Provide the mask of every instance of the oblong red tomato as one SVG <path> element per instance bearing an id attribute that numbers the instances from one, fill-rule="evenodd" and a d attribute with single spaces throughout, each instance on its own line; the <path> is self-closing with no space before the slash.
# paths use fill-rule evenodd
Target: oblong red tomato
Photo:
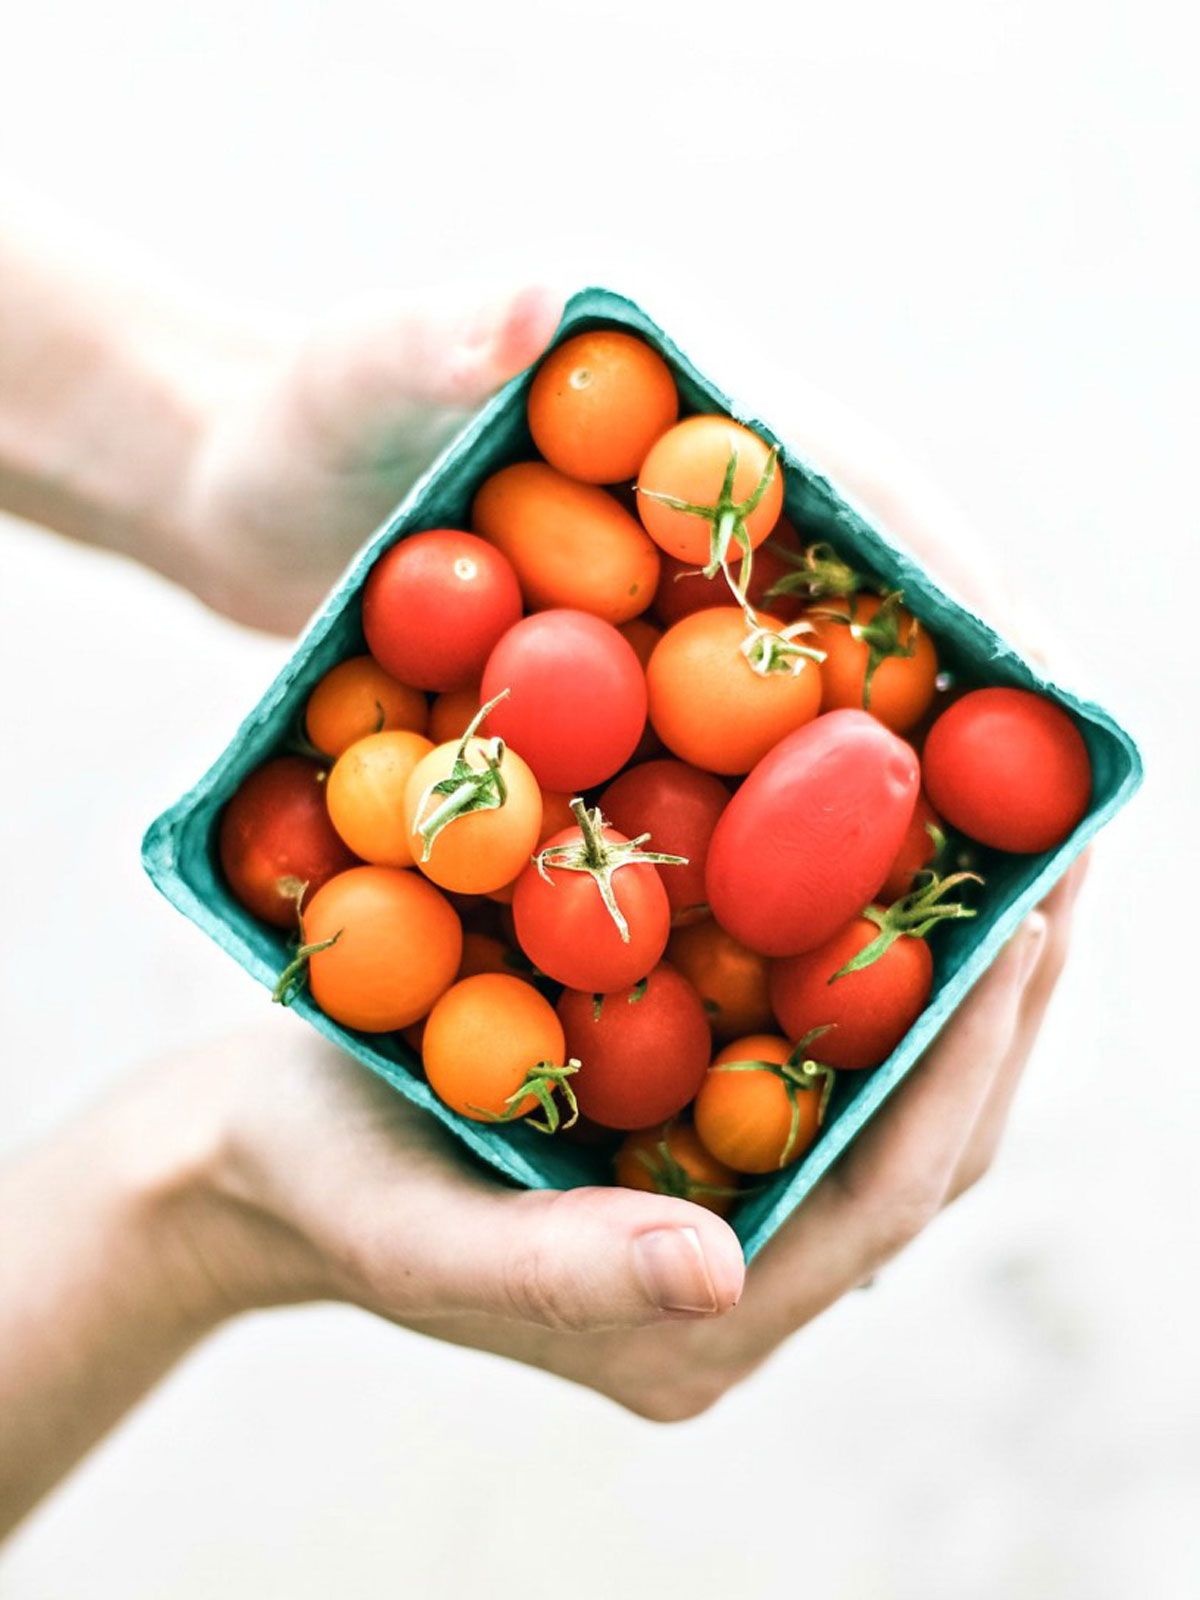
<path id="1" fill-rule="evenodd" d="M 556 1008 L 565 1033 L 567 1054 L 582 1063 L 573 1083 L 581 1111 L 594 1122 L 610 1128 L 626 1130 L 642 1128 L 676 1114 L 694 1097 L 705 1077 L 711 1052 L 711 1035 L 701 1001 L 692 986 L 672 968 L 661 963 L 633 990 L 608 994 L 598 1001 L 594 994 L 565 990 Z"/>
<path id="2" fill-rule="evenodd" d="M 677 760 L 664 759 L 645 762 L 624 772 L 605 789 L 600 800 L 601 810 L 613 826 L 630 838 L 649 833 L 648 848 L 685 857 L 687 865 L 674 866 L 662 875 L 675 922 L 701 916 L 705 907 L 705 863 L 713 830 L 731 795 L 719 778 Z"/>
<path id="3" fill-rule="evenodd" d="M 736 938 L 762 954 L 784 956 L 815 948 L 873 899 L 894 861 L 916 802 L 920 771 L 914 749 L 865 712 L 843 710 L 830 713 L 787 736 L 753 769 L 722 815 L 710 844 L 706 874 L 707 897 L 715 918 Z"/>

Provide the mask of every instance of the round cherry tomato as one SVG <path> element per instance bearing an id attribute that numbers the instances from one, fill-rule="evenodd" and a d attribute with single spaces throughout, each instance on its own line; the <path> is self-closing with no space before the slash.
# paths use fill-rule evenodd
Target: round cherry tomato
<path id="1" fill-rule="evenodd" d="M 310 695 L 305 712 L 305 732 L 313 747 L 335 759 L 352 744 L 371 733 L 404 729 L 424 735 L 430 711 L 424 693 L 390 677 L 369 654 L 341 661 L 322 678 Z"/>
<path id="2" fill-rule="evenodd" d="M 668 554 L 699 568 L 710 564 L 722 510 L 722 490 L 731 456 L 737 457 L 726 520 L 731 520 L 754 548 L 763 543 L 779 520 L 783 499 L 783 472 L 778 462 L 772 460 L 768 446 L 755 434 L 726 416 L 704 415 L 690 417 L 666 431 L 651 448 L 638 473 L 637 510 L 652 539 Z M 706 515 L 678 509 L 655 496 L 664 496 L 710 512 Z M 735 539 L 728 551 L 734 556 L 740 546 Z M 752 509 L 748 503 L 762 490 Z"/>
<path id="3" fill-rule="evenodd" d="M 632 987 L 658 963 L 666 947 L 670 925 L 670 904 L 656 865 L 631 848 L 622 833 L 596 825 L 597 813 L 588 813 L 587 835 L 578 825 L 553 837 L 517 880 L 511 905 L 518 944 L 537 969 L 559 983 L 589 993 L 610 993 Z M 609 876 L 617 918 L 604 900 L 601 883 Z"/>
<path id="4" fill-rule="evenodd" d="M 622 1144 L 615 1158 L 615 1176 L 617 1184 L 623 1187 L 669 1195 L 691 1201 L 723 1216 L 728 1212 L 736 1196 L 738 1176 L 707 1151 L 691 1125 L 671 1122 L 661 1126 L 631 1133 Z"/>
<path id="5" fill-rule="evenodd" d="M 833 1073 L 824 1065 L 809 1064 L 784 1038 L 767 1034 L 746 1036 L 728 1044 L 716 1057 L 698 1093 L 694 1111 L 696 1131 L 705 1147 L 718 1159 L 738 1173 L 767 1174 L 793 1163 L 812 1146 L 820 1129 Z M 763 1062 L 762 1070 L 747 1070 L 741 1063 Z M 820 1055 L 820 1041 L 814 1041 L 814 1052 Z"/>
<path id="6" fill-rule="evenodd" d="M 889 904 L 909 893 L 919 872 L 932 866 L 938 857 L 945 833 L 945 825 L 921 790 L 898 853 L 876 898 L 883 904 Z"/>
<path id="7" fill-rule="evenodd" d="M 473 534 L 441 528 L 410 536 L 388 550 L 376 563 L 366 581 L 363 598 L 363 627 L 370 653 L 393 676 L 418 688 L 443 692 L 477 682 L 494 643 L 521 617 L 522 603 L 518 577 L 505 557 L 491 544 Z"/>
<path id="8" fill-rule="evenodd" d="M 460 739 L 474 719 L 482 704 L 478 684 L 473 684 L 458 690 L 448 691 L 437 696 L 430 707 L 427 735 L 435 745 Z"/>
<path id="9" fill-rule="evenodd" d="M 404 814 L 404 796 L 411 773 L 433 748 L 429 740 L 416 732 L 397 731 L 371 734 L 350 746 L 336 761 L 325 788 L 329 815 L 339 835 L 356 854 L 372 864 L 401 867 L 411 866 L 414 861 Z"/>
<path id="10" fill-rule="evenodd" d="M 701 1002 L 692 986 L 668 965 L 660 965 L 630 991 L 599 996 L 568 989 L 561 995 L 557 1010 L 564 1029 L 567 1053 L 582 1064 L 574 1086 L 582 1113 L 594 1122 L 614 1129 L 637 1129 L 673 1116 L 692 1100 L 705 1076 L 711 1053 L 711 1035 Z"/>
<path id="11" fill-rule="evenodd" d="M 1059 845 L 1085 816 L 1091 796 L 1091 770 L 1086 744 L 1066 712 L 1037 694 L 1009 687 L 974 690 L 955 702 L 935 720 L 925 744 L 923 758 L 926 786 L 931 803 L 954 827 L 978 842 L 1013 853 L 1036 854 Z"/>
<path id="12" fill-rule="evenodd" d="M 678 417 L 678 399 L 675 383 L 664 360 L 640 339 L 609 329 L 598 329 L 567 340 L 544 357 L 530 388 L 527 417 L 537 450 L 559 471 L 589 483 L 611 483 L 634 478 L 651 445 Z"/>
<path id="13" fill-rule="evenodd" d="M 772 1022 L 767 959 L 733 938 L 711 916 L 692 924 L 674 929 L 668 945 L 667 958 L 691 983 L 701 998 L 714 1035 L 719 1041 L 768 1030 Z"/>
<path id="14" fill-rule="evenodd" d="M 528 765 L 513 750 L 496 747 L 495 742 L 475 736 L 442 745 L 428 752 L 410 774 L 404 791 L 403 815 L 413 860 L 421 871 L 441 887 L 461 893 L 484 894 L 514 880 L 528 862 L 541 832 L 542 794 Z"/>
<path id="15" fill-rule="evenodd" d="M 918 761 L 912 748 L 863 711 L 834 711 L 790 735 L 765 757 L 734 795 L 712 834 L 706 873 L 707 898 L 717 920 L 738 939 L 766 955 L 792 955 L 818 946 L 867 904 L 882 884 L 898 851 L 914 807 L 919 785 Z"/>
<path id="16" fill-rule="evenodd" d="M 299 905 L 336 874 L 354 865 L 356 858 L 336 832 L 326 810 L 326 772 L 319 764 L 298 756 L 285 756 L 269 761 L 245 778 L 221 816 L 217 849 L 223 872 L 235 897 L 250 913 L 275 926 L 295 929 Z"/>
<path id="17" fill-rule="evenodd" d="M 308 974 L 313 1000 L 323 1012 L 344 1026 L 368 1033 L 391 1032 L 419 1021 L 454 980 L 463 952 L 460 920 L 441 894 L 417 872 L 389 867 L 365 866 L 350 869 L 329 880 L 313 897 L 302 915 L 305 945 L 317 946 L 334 941 L 308 956 Z"/>
<path id="18" fill-rule="evenodd" d="M 583 611 L 615 624 L 631 619 L 651 605 L 659 575 L 659 553 L 637 520 L 604 490 L 568 478 L 541 462 L 522 462 L 504 468 L 487 480 L 477 494 L 472 511 L 472 526 L 511 561 L 530 611 L 565 608 Z"/>
<path id="19" fill-rule="evenodd" d="M 626 770 L 605 789 L 600 799 L 601 810 L 612 825 L 631 838 L 647 832 L 651 849 L 685 857 L 687 864 L 670 868 L 662 876 L 675 922 L 697 919 L 705 910 L 704 872 L 709 842 L 717 821 L 730 797 L 728 789 L 715 776 L 674 760 L 654 760 Z"/>
<path id="20" fill-rule="evenodd" d="M 567 1085 L 563 1031 L 553 1008 L 530 984 L 512 975 L 486 973 L 462 979 L 446 991 L 432 1008 L 423 1033 L 422 1054 L 428 1082 L 440 1099 L 461 1115 L 475 1121 L 497 1122 L 526 1117 L 540 1106 L 555 1128 L 560 1114 L 552 1099 L 554 1088 Z"/>
<path id="21" fill-rule="evenodd" d="M 696 611 L 730 605 L 730 584 L 722 571 L 707 579 L 702 569 L 664 554 L 653 607 L 655 616 L 667 627 Z M 769 596 L 768 592 L 774 584 L 794 570 L 794 564 L 787 559 L 787 552 L 800 556 L 802 545 L 787 517 L 782 517 L 766 541 L 754 551 L 747 601 L 756 610 L 762 608 L 781 621 L 790 622 L 799 615 L 803 600 L 796 594 Z M 741 557 L 730 562 L 735 583 L 741 583 Z"/>
<path id="22" fill-rule="evenodd" d="M 751 633 L 741 610 L 730 606 L 696 612 L 671 627 L 655 649 L 646 674 L 651 724 L 666 746 L 683 760 L 708 771 L 732 775 L 748 772 L 782 737 L 818 715 L 822 682 L 817 664 L 804 656 L 794 656 L 782 670 L 759 672 L 743 650 Z M 784 624 L 760 612 L 757 619 L 764 636 L 781 634 Z"/>
<path id="23" fill-rule="evenodd" d="M 815 644 L 827 654 L 821 669 L 822 711 L 843 708 L 865 708 L 895 732 L 906 732 L 919 722 L 933 700 L 939 666 L 937 654 L 929 633 L 903 607 L 862 592 L 848 599 L 838 597 L 822 600 L 806 614 L 816 628 Z M 825 611 L 847 616 L 847 623 L 836 622 L 822 615 Z"/>
<path id="24" fill-rule="evenodd" d="M 781 1027 L 790 1037 L 801 1038 L 817 1027 L 829 1026 L 831 1030 L 812 1042 L 813 1053 L 832 1067 L 847 1069 L 876 1067 L 892 1053 L 925 1007 L 932 987 L 933 961 L 925 939 L 903 934 L 868 967 L 834 978 L 840 970 L 878 937 L 880 928 L 866 917 L 857 917 L 815 949 L 771 963 L 770 986 L 773 1009 Z"/>
<path id="25" fill-rule="evenodd" d="M 502 738 L 528 762 L 542 787 L 575 794 L 610 779 L 627 761 L 640 740 L 646 717 L 646 681 L 633 649 L 612 626 L 580 611 L 550 610 L 522 619 L 501 639 L 488 660 L 481 689 L 485 704 L 507 688 L 511 693 L 488 714 L 488 733 Z"/>

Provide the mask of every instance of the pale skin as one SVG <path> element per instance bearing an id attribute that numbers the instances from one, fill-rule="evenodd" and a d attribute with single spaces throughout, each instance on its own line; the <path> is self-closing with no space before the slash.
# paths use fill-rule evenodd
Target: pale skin
<path id="1" fill-rule="evenodd" d="M 644 1417 L 678 1421 L 705 1410 L 825 1307 L 864 1281 L 988 1169 L 1066 954 L 1081 864 L 1025 923 L 915 1070 L 837 1166 L 747 1270 L 736 1237 L 721 1219 L 685 1201 L 616 1189 L 518 1193 L 495 1184 L 438 1126 L 289 1016 L 271 1015 L 255 1033 L 152 1065 L 70 1126 L 0 1171 L 0 1533 L 13 1526 L 158 1379 L 211 1330 L 246 1309 L 321 1299 L 347 1301 L 432 1336 L 501 1354 L 595 1389 Z M 284 631 L 299 625 L 347 558 L 474 404 L 537 356 L 556 326 L 562 300 L 534 287 L 468 313 L 410 311 L 329 326 L 293 349 L 157 305 L 127 285 L 68 265 L 43 242 L 0 238 L 0 506 L 78 540 L 113 549 L 154 568 L 242 622 Z M 820 396 L 806 396 L 792 437 L 1000 624 L 996 589 L 964 560 L 958 524 L 943 502 Z"/>

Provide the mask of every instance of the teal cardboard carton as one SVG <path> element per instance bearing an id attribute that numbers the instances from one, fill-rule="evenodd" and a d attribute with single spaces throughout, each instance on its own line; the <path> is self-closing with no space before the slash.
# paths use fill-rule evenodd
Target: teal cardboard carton
<path id="1" fill-rule="evenodd" d="M 821 1137 L 800 1163 L 766 1182 L 738 1206 L 731 1219 L 749 1257 L 754 1255 L 807 1194 L 907 1073 L 1022 919 L 1141 782 L 1141 762 L 1134 742 L 1106 711 L 1058 686 L 978 617 L 947 596 L 921 568 L 761 419 L 743 412 L 702 375 L 640 307 L 613 292 L 590 288 L 568 303 L 556 341 L 597 326 L 618 326 L 639 335 L 662 354 L 674 372 L 685 409 L 727 412 L 780 446 L 787 488 L 785 510 L 805 541 L 828 540 L 856 567 L 903 591 L 906 605 L 935 633 L 944 667 L 972 683 L 1013 685 L 1046 694 L 1072 716 L 1087 742 L 1094 778 L 1091 809 L 1071 836 L 1054 851 L 1034 857 L 988 856 L 987 887 L 977 919 L 952 923 L 935 936 L 936 980 L 930 1004 L 895 1053 L 875 1072 L 840 1075 Z M 435 526 L 468 526 L 473 495 L 484 479 L 504 464 L 534 454 L 525 419 L 529 373 L 512 381 L 478 412 L 358 555 L 296 645 L 292 656 L 209 771 L 148 829 L 143 846 L 145 868 L 162 893 L 270 990 L 289 958 L 283 935 L 257 922 L 236 902 L 223 881 L 215 853 L 220 811 L 246 775 L 285 743 L 318 679 L 337 661 L 365 650 L 359 613 L 362 584 L 379 554 L 404 535 Z M 519 1127 L 493 1127 L 461 1118 L 438 1102 L 421 1075 L 419 1060 L 398 1036 L 357 1034 L 334 1023 L 303 993 L 292 1004 L 313 1026 L 450 1129 L 483 1160 L 514 1183 L 530 1187 L 568 1187 L 610 1180 L 607 1160 L 592 1151 Z"/>

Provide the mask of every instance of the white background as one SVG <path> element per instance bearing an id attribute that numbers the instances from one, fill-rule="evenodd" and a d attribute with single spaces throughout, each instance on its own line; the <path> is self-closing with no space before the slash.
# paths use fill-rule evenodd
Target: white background
<path id="1" fill-rule="evenodd" d="M 687 349 L 735 393 L 784 395 L 793 372 L 828 386 L 904 439 L 966 505 L 1019 590 L 1048 609 L 1082 686 L 1126 715 L 1147 748 L 1148 787 L 1099 849 L 1073 960 L 996 1173 L 864 1295 L 851 1296 L 709 1417 L 659 1430 L 550 1380 L 325 1307 L 265 1315 L 229 1329 L 189 1362 L 16 1538 L 0 1571 L 4 1600 L 458 1595 L 610 1597 L 822 1596 L 834 1600 L 1183 1600 L 1200 1592 L 1200 1390 L 1195 1371 L 1197 1094 L 1195 1000 L 1196 641 L 1195 449 L 1200 342 L 1194 46 L 1185 5 L 1036 0 L 894 4 L 573 7 L 545 0 L 422 9 L 375 0 L 211 0 L 203 6 L 73 1 L 9 14 L 0 51 L 0 158 L 27 187 L 236 309 L 300 323 L 347 299 L 445 279 L 602 281 L 647 298 Z M 9 525 L 0 530 L 0 690 L 4 711 L 1 1143 L 37 1137 L 148 1053 L 261 1015 L 263 994 L 152 893 L 137 863 L 141 827 L 216 753 L 285 650 L 213 619 L 154 579 Z"/>

